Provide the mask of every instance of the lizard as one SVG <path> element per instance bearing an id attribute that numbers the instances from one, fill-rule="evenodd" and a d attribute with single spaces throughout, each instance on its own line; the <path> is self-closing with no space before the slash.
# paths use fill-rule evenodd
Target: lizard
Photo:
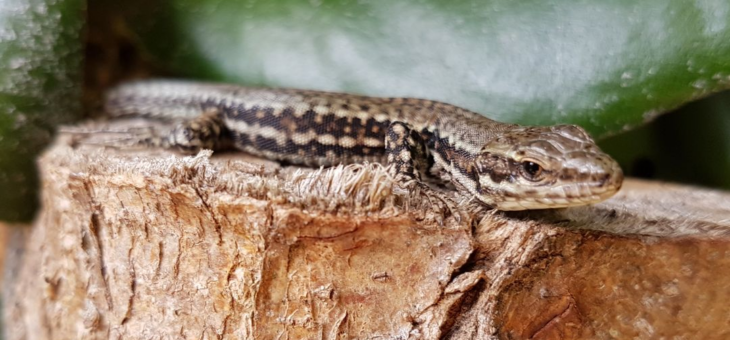
<path id="1" fill-rule="evenodd" d="M 599 148 L 584 129 L 575 125 L 527 126 L 499 122 L 463 108 L 438 101 L 412 98 L 388 98 L 309 90 L 254 88 L 235 85 L 176 80 L 141 80 L 121 84 L 106 93 L 103 105 L 106 113 L 113 118 L 138 117 L 179 122 L 168 134 L 145 138 L 141 143 L 192 154 L 204 149 L 219 150 L 232 147 L 250 154 L 282 162 L 307 166 L 329 166 L 362 162 L 378 162 L 387 165 L 392 176 L 400 183 L 422 183 L 422 174 L 453 185 L 461 193 L 497 210 L 522 210 L 570 207 L 597 203 L 614 195 L 621 188 L 623 173 L 617 162 Z"/>

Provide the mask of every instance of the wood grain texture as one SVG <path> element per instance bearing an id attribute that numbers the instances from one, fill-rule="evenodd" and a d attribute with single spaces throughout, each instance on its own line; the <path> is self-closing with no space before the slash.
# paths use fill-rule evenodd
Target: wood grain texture
<path id="1" fill-rule="evenodd" d="M 489 213 L 469 204 L 462 205 L 467 213 L 459 221 L 430 210 L 420 194 L 397 191 L 379 166 L 353 166 L 322 170 L 283 168 L 272 162 L 248 163 L 252 159 L 235 154 L 181 156 L 161 151 L 118 151 L 87 147 L 73 149 L 62 139 L 39 160 L 43 183 L 43 209 L 31 230 L 17 231 L 11 240 L 4 286 L 6 339 L 361 339 L 365 338 L 436 339 L 532 339 L 686 338 L 719 339 L 729 337 L 730 253 L 730 193 L 629 179 L 618 196 L 596 206 L 543 212 Z"/>

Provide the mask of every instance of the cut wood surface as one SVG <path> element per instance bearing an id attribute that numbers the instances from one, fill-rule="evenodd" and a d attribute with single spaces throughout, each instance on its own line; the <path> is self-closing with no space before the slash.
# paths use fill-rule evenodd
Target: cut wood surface
<path id="1" fill-rule="evenodd" d="M 486 210 L 474 201 L 461 201 L 459 214 L 450 214 L 429 203 L 425 194 L 398 189 L 379 165 L 356 165 L 317 170 L 285 167 L 233 153 L 187 157 L 159 150 L 115 150 L 89 146 L 73 147 L 62 137 L 40 160 L 43 208 L 32 229 L 15 232 L 7 265 L 4 286 L 6 339 L 567 339 L 646 339 L 651 338 L 730 339 L 730 193 L 629 179 L 616 197 L 595 206 L 548 211 L 504 213 Z"/>

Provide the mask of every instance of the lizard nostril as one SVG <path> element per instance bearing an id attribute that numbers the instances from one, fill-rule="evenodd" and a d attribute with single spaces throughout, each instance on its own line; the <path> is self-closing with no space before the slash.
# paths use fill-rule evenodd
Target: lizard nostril
<path id="1" fill-rule="evenodd" d="M 611 178 L 611 175 L 609 174 L 605 174 L 601 176 L 600 180 L 600 184 L 601 186 L 605 185 L 607 181 Z"/>

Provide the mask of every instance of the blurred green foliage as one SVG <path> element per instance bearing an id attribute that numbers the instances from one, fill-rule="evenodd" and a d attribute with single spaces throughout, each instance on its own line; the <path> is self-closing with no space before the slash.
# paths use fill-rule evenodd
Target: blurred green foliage
<path id="1" fill-rule="evenodd" d="M 84 22 L 85 1 L 81 0 L 6 0 L 0 6 L 0 189 L 0 220 L 13 221 L 29 220 L 34 214 L 37 204 L 37 175 L 35 169 L 35 157 L 49 141 L 56 126 L 72 120 L 80 115 L 82 40 L 81 30 Z"/>
<path id="2" fill-rule="evenodd" d="M 286 0 L 178 0 L 161 3 L 157 10 L 136 15 L 133 26 L 148 52 L 175 74 L 188 77 L 229 81 L 244 84 L 320 89 L 387 96 L 413 96 L 440 100 L 463 106 L 499 120 L 528 124 L 579 123 L 599 137 L 617 133 L 652 119 L 660 113 L 694 99 L 728 87 L 730 75 L 730 2 L 715 0 L 647 0 L 643 1 L 551 0 L 438 1 Z"/>

